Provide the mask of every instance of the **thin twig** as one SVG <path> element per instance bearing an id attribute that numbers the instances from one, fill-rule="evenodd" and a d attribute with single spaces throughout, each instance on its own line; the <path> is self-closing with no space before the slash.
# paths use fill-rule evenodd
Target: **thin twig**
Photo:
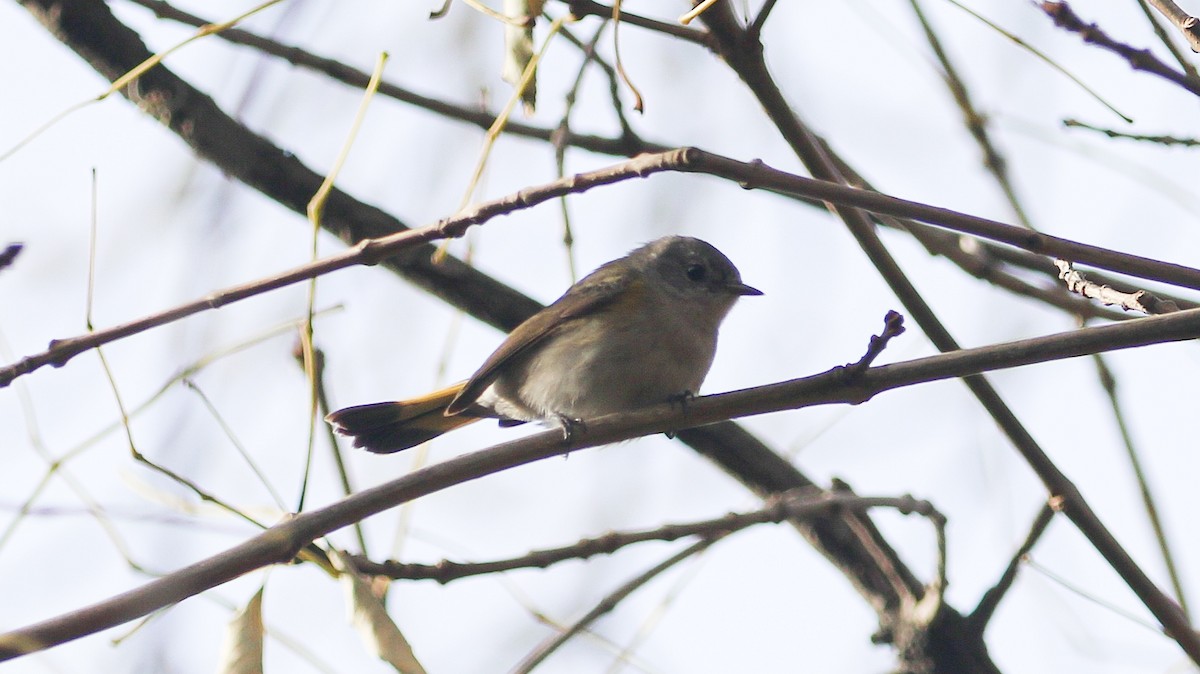
<path id="1" fill-rule="evenodd" d="M 723 538 L 724 534 L 717 534 L 710 538 L 705 538 L 683 549 L 623 584 L 602 599 L 583 616 L 565 629 L 546 640 L 530 653 L 510 671 L 510 674 L 527 674 L 569 640 L 604 615 L 612 611 L 620 602 L 676 564 L 705 550 L 714 543 Z"/>
<path id="2" fill-rule="evenodd" d="M 361 89 L 368 84 L 371 74 L 331 58 L 326 57 L 258 35 L 245 29 L 231 29 L 218 34 L 219 38 L 232 43 L 251 47 L 263 53 L 278 57 L 293 65 L 320 73 L 336 81 Z M 391 82 L 382 81 L 379 86 L 380 94 L 431 112 L 443 118 L 464 122 L 485 130 L 495 122 L 496 113 L 480 110 L 477 105 L 461 105 L 422 95 Z M 662 151 L 666 146 L 657 143 L 643 142 L 635 137 L 610 138 L 587 134 L 571 134 L 563 140 L 566 144 L 599 153 L 620 156 L 632 156 L 645 151 Z M 193 26 L 206 26 L 207 20 L 180 10 L 161 0 L 128 0 L 154 12 L 157 16 Z M 550 141 L 556 129 L 535 126 L 512 120 L 504 129 L 507 134 Z M 633 23 L 628 16 L 623 16 L 626 21 Z M 699 31 L 683 29 L 695 33 Z"/>
<path id="3" fill-rule="evenodd" d="M 846 366 L 846 374 L 851 379 L 870 367 L 875 360 L 886 348 L 891 339 L 903 333 L 905 329 L 903 323 L 903 316 L 897 312 L 889 310 L 885 316 L 884 321 L 885 325 L 883 331 L 878 335 L 872 335 L 866 353 L 856 362 Z"/>
<path id="4" fill-rule="evenodd" d="M 1008 172 L 1007 162 L 991 139 L 987 117 L 980 113 L 972 99 L 966 84 L 947 53 L 932 25 L 923 11 L 919 0 L 909 1 L 932 50 L 942 68 L 943 80 L 960 110 L 964 124 L 984 156 L 984 165 L 1000 188 L 1019 223 L 1026 228 L 1035 229 L 1022 206 Z"/>
<path id="5" fill-rule="evenodd" d="M 698 18 L 706 11 L 714 5 L 719 0 L 700 0 L 695 2 L 693 8 L 679 17 L 678 21 L 682 24 L 686 25 Z"/>
<path id="6" fill-rule="evenodd" d="M 402 563 L 394 560 L 375 562 L 361 556 L 354 556 L 355 564 L 363 573 L 387 577 L 396 580 L 433 580 L 440 584 L 446 584 L 463 578 L 527 568 L 543 569 L 567 560 L 585 560 L 595 556 L 612 554 L 628 546 L 650 541 L 673 542 L 691 536 L 711 537 L 736 532 L 755 525 L 816 517 L 832 509 L 847 508 L 859 513 L 870 508 L 889 507 L 904 512 L 932 516 L 936 511 L 930 504 L 907 497 L 867 497 L 852 493 L 828 492 L 814 494 L 810 488 L 784 492 L 770 496 L 760 509 L 739 513 L 730 513 L 718 518 L 681 524 L 668 524 L 646 530 L 607 533 L 597 537 L 584 539 L 567 546 L 532 551 L 516 557 L 485 562 L 465 563 L 443 560 L 435 564 Z"/>
<path id="7" fill-rule="evenodd" d="M 326 175 L 306 206 L 306 215 L 311 225 L 311 241 L 309 258 L 313 261 L 318 260 L 320 235 L 323 225 L 323 214 L 337 179 L 348 158 L 371 103 L 379 87 L 389 56 L 387 52 L 381 52 L 377 57 L 371 78 L 363 91 L 361 100 L 337 155 Z M 318 277 L 308 278 L 306 298 L 306 321 L 300 332 L 300 348 L 303 367 L 308 385 L 308 420 L 305 451 L 305 463 L 296 508 L 297 512 L 304 510 L 315 449 L 319 408 L 316 375 L 316 362 L 314 338 L 314 321 Z"/>
<path id="8" fill-rule="evenodd" d="M 11 266 L 23 249 L 23 244 L 19 243 L 13 243 L 7 245 L 0 253 L 0 271 Z"/>
<path id="9" fill-rule="evenodd" d="M 1110 287 L 1087 280 L 1069 261 L 1058 259 L 1054 262 L 1059 271 L 1059 278 L 1064 281 L 1068 290 L 1088 298 L 1094 299 L 1106 305 L 1117 305 L 1126 310 L 1137 311 L 1146 314 L 1159 314 L 1179 311 L 1179 307 L 1174 302 L 1161 300 L 1152 294 L 1142 290 L 1129 293 L 1123 292 Z"/>
<path id="10" fill-rule="evenodd" d="M 1031 526 L 1025 540 L 1011 558 L 1008 565 L 995 585 L 987 590 L 974 610 L 967 618 L 968 623 L 978 634 L 982 635 L 1000 602 L 1013 585 L 1021 565 L 1043 534 L 1057 511 L 1047 503 L 1040 509 Z"/>
<path id="11" fill-rule="evenodd" d="M 997 423 L 1052 496 L 1062 499 L 1067 516 L 1162 624 L 1166 630 L 1194 662 L 1200 663 L 1200 636 L 1193 630 L 1177 604 L 1159 589 L 1101 521 L 1075 485 L 1058 467 L 1019 420 L 985 376 L 964 377 L 964 383 Z M 749 87 L 785 140 L 815 178 L 841 184 L 844 180 L 833 161 L 813 134 L 791 108 L 767 68 L 762 52 L 746 44 L 744 31 L 737 23 L 727 5 L 716 5 L 703 15 L 718 44 L 721 56 Z M 831 205 L 831 211 L 842 219 L 881 275 L 904 305 L 908 314 L 922 329 L 939 350 L 946 353 L 960 349 L 958 343 L 944 326 L 883 244 L 872 222 L 860 209 Z"/>
<path id="12" fill-rule="evenodd" d="M 827 404 L 862 402 L 883 391 L 914 384 L 962 377 L 976 373 L 1096 352 L 1200 337 L 1200 311 L 1192 310 L 1017 342 L 947 353 L 868 369 L 849 384 L 838 367 L 818 375 L 757 388 L 696 398 L 685 409 L 667 402 L 641 410 L 587 420 L 586 430 L 565 443 L 560 430 L 552 429 L 474 453 L 462 455 L 355 494 L 329 506 L 299 514 L 226 551 L 104 601 L 0 635 L 0 661 L 43 650 L 134 619 L 271 564 L 288 562 L 315 539 L 405 502 L 515 466 L 600 445 L 736 417 Z M 1171 635 L 1182 643 L 1193 637 Z M 1124 577 L 1129 571 L 1114 564 Z"/>
<path id="13" fill-rule="evenodd" d="M 18 515 L 0 535 L 0 550 L 15 531 L 23 515 L 33 511 L 36 502 L 55 477 L 60 477 L 77 496 L 87 511 L 111 539 L 118 553 L 135 569 L 142 569 L 133 559 L 132 551 L 109 519 L 108 515 L 84 487 L 84 483 L 68 469 L 68 464 L 89 449 L 99 446 L 100 440 L 123 427 L 122 422 L 118 420 L 101 429 L 55 458 L 49 453 L 37 432 L 28 393 L 19 383 L 15 388 L 26 414 L 31 433 L 31 445 L 47 464 L 47 472 L 17 509 Z M 243 342 L 207 354 L 187 365 L 168 379 L 145 400 L 129 411 L 130 418 L 136 418 L 179 384 L 201 371 L 209 364 L 284 333 L 296 330 L 303 318 L 274 328 Z"/>
<path id="14" fill-rule="evenodd" d="M 704 46 L 708 45 L 708 39 L 704 31 L 691 28 L 674 23 L 656 20 L 630 13 L 622 9 L 620 13 L 621 21 L 630 25 L 660 33 L 687 42 Z M 570 11 L 575 17 L 596 16 L 608 19 L 612 18 L 614 10 L 613 6 L 604 5 L 592 0 L 564 0 Z"/>
<path id="15" fill-rule="evenodd" d="M 835 492 L 821 495 L 815 498 L 796 493 L 781 494 L 762 511 L 750 514 L 753 519 L 778 522 L 793 518 L 809 516 L 830 507 L 846 508 L 856 510 L 879 506 L 894 507 L 904 514 L 919 513 L 930 519 L 935 525 L 938 548 L 938 576 L 929 586 L 935 590 L 926 593 L 925 598 L 916 604 L 917 610 L 928 623 L 935 617 L 941 600 L 941 590 L 945 585 L 945 517 L 926 501 L 918 501 L 909 497 L 879 499 Z M 605 597 L 581 618 L 542 643 L 512 670 L 513 674 L 527 674 L 556 650 L 603 615 L 613 610 L 621 601 L 678 562 L 703 550 L 742 527 L 728 529 L 718 526 L 700 533 L 702 539 L 628 582 Z"/>
<path id="16" fill-rule="evenodd" d="M 1113 139 L 1118 138 L 1155 143 L 1167 146 L 1174 146 L 1193 147 L 1200 146 L 1200 140 L 1193 138 L 1188 138 L 1165 135 L 1157 135 L 1135 134 L 1112 129 L 1099 127 L 1073 119 L 1064 119 L 1063 126 L 1069 128 L 1081 128 L 1101 133 Z"/>
<path id="17" fill-rule="evenodd" d="M 1128 123 L 1133 123 L 1132 119 L 1123 113 L 1080 79 L 1049 56 L 1012 32 L 1005 29 L 957 0 L 948 0 L 951 4 L 969 14 L 976 19 L 1014 43 L 1069 79 L 1082 90 L 1103 106 Z"/>
<path id="18" fill-rule="evenodd" d="M 1193 77 L 1200 77 L 1200 73 L 1181 50 L 1177 46 L 1150 6 L 1148 0 L 1137 0 L 1137 5 L 1142 11 L 1156 36 L 1188 76 Z M 1196 39 L 1194 19 L 1188 29 L 1183 31 L 1189 43 Z M 1194 43 L 1191 50 L 1197 51 Z"/>
<path id="19" fill-rule="evenodd" d="M 533 83 L 539 63 L 564 23 L 564 18 L 560 17 L 552 21 L 539 49 L 531 55 L 522 73 L 521 77 L 514 85 L 514 89 L 505 105 L 485 133 L 483 145 L 459 207 L 461 211 L 468 207 L 483 175 L 484 170 L 488 163 L 494 144 L 507 126 L 517 103 L 522 100 L 524 91 Z M 439 249 L 439 259 L 444 256 L 446 250 L 444 246 Z"/>
<path id="20" fill-rule="evenodd" d="M 753 41 L 760 41 L 761 37 L 761 33 L 770 14 L 776 4 L 776 0 L 765 0 L 754 19 L 747 28 L 749 38 Z"/>
<path id="21" fill-rule="evenodd" d="M 15 379 L 47 365 L 60 366 L 89 349 L 177 320 L 351 266 L 376 264 L 414 246 L 445 238 L 461 236 L 473 225 L 571 193 L 581 193 L 596 187 L 667 171 L 703 173 L 736 181 L 748 188 L 770 188 L 876 212 L 915 219 L 958 231 L 1136 276 L 1200 290 L 1200 270 L 1081 243 L 974 216 L 838 184 L 791 175 L 757 162 L 742 162 L 688 147 L 664 153 L 643 155 L 617 165 L 574 175 L 480 204 L 437 223 L 375 239 L 364 239 L 350 249 L 263 279 L 217 291 L 205 297 L 134 321 L 83 335 L 51 341 L 48 349 L 0 368 L 0 389 Z"/>
<path id="22" fill-rule="evenodd" d="M 217 23 L 210 23 L 200 26 L 194 34 L 164 50 L 150 55 L 119 76 L 113 79 L 108 89 L 96 96 L 73 104 L 54 116 L 0 155 L 0 162 L 6 160 L 34 139 L 68 116 L 87 106 L 104 100 L 117 92 L 123 92 L 149 70 L 156 68 L 168 56 L 196 41 L 227 30 L 248 18 L 276 4 L 282 0 L 268 0 L 229 20 Z"/>
<path id="23" fill-rule="evenodd" d="M 1108 601 L 1103 599 L 1072 582 L 1066 577 L 1052 571 L 1048 568 L 1036 562 L 1031 556 L 1026 556 L 1025 564 L 1061 587 L 1075 595 L 1107 610 L 1157 634 L 1162 634 L 1163 630 L 1160 626 L 1144 619 L 1139 615 L 1120 606 L 1114 602 Z"/>
<path id="24" fill-rule="evenodd" d="M 149 459 L 136 446 L 131 427 L 131 417 L 121 394 L 112 369 L 102 349 L 97 346 L 96 353 L 113 397 L 130 454 L 134 460 L 163 475 L 195 493 L 201 500 L 209 502 L 260 528 L 266 529 L 266 525 L 256 520 L 251 516 L 200 487 L 197 483 Z M 91 216 L 89 234 L 89 250 L 85 307 L 85 324 L 89 333 L 93 333 L 93 311 L 95 291 L 95 271 L 98 234 L 98 198 L 97 171 L 92 169 Z"/>
<path id="25" fill-rule="evenodd" d="M 978 244 L 987 250 L 988 256 L 1001 263 L 1056 279 L 1058 272 L 1051 259 L 1040 255 L 1036 255 L 1019 249 L 995 245 L 988 242 L 976 240 L 972 244 Z M 1089 277 L 1100 283 L 1115 287 L 1128 287 L 1129 281 L 1097 271 L 1089 271 Z M 1200 308 L 1200 303 L 1180 296 L 1160 292 L 1155 294 L 1165 301 L 1172 301 L 1181 309 Z"/>
<path id="26" fill-rule="evenodd" d="M 212 401 L 193 379 L 187 377 L 182 380 L 183 385 L 197 396 L 206 410 L 220 428 L 222 432 L 265 489 L 280 512 L 287 512 L 287 508 L 284 504 L 282 498 L 264 472 L 239 440 L 231 427 Z"/>
<path id="27" fill-rule="evenodd" d="M 331 425 L 323 424 L 325 437 L 330 447 L 343 495 L 348 496 L 355 492 L 336 432 Z M 313 352 L 315 369 L 314 374 L 315 388 L 318 406 L 318 415 L 322 417 L 332 410 L 329 404 L 325 382 L 325 353 L 317 347 Z M 353 526 L 361 554 L 368 555 L 368 549 L 363 528 L 361 522 L 355 522 Z M 293 348 L 293 358 L 303 369 L 303 354 Z"/>
<path id="28" fill-rule="evenodd" d="M 565 166 L 566 146 L 563 140 L 570 132 L 570 118 L 575 108 L 577 97 L 589 65 L 594 62 L 606 66 L 597 56 L 596 47 L 609 22 L 602 21 L 588 42 L 584 43 L 574 36 L 572 32 L 564 27 L 560 31 L 566 40 L 581 50 L 583 57 L 572 83 L 564 96 L 564 110 L 555 135 L 551 142 L 553 147 L 556 175 L 560 179 L 566 176 Z M 565 250 L 569 275 L 572 284 L 579 278 L 575 262 L 574 236 L 568 200 L 564 194 L 559 200 L 563 228 L 562 241 Z M 616 110 L 621 122 L 626 123 L 617 97 Z"/>
<path id="29" fill-rule="evenodd" d="M 644 113 L 644 98 L 624 68 L 619 41 L 620 29 L 623 20 L 621 13 L 621 0 L 613 0 L 612 12 L 613 32 L 613 47 L 616 71 L 620 79 L 630 91 L 634 98 L 633 109 L 639 113 Z"/>
<path id="30" fill-rule="evenodd" d="M 631 146 L 635 145 L 647 147 L 656 146 L 656 144 L 643 142 L 634 130 L 625 113 L 620 95 L 620 78 L 615 66 L 602 59 L 596 49 L 601 35 L 610 22 L 605 20 L 598 28 L 592 39 L 587 43 L 582 42 L 569 31 L 564 28 L 562 32 L 566 39 L 584 52 L 586 59 L 586 63 L 594 64 L 603 71 L 609 84 L 608 90 L 611 106 L 621 130 L 621 137 L 628 139 Z M 558 139 L 557 130 L 556 135 L 550 140 L 557 146 L 564 146 L 568 144 Z M 573 91 L 578 88 L 578 84 L 573 84 Z M 572 134 L 568 131 L 565 137 L 569 138 Z"/>
<path id="31" fill-rule="evenodd" d="M 1185 615 L 1190 616 L 1184 588 L 1176 562 L 1150 486 L 1148 477 L 1143 469 L 1139 451 L 1126 422 L 1124 412 L 1117 394 L 1117 380 L 1101 354 L 1092 354 L 1100 381 L 1109 399 L 1128 459 L 1141 495 L 1145 511 L 1155 535 L 1164 564 L 1171 582 L 1175 597 Z"/>
<path id="32" fill-rule="evenodd" d="M 1135 48 L 1114 39 L 1093 23 L 1089 24 L 1083 21 L 1066 2 L 1047 2 L 1040 3 L 1041 9 L 1054 21 L 1055 25 L 1066 30 L 1079 34 L 1084 41 L 1111 52 L 1126 60 L 1133 69 L 1155 75 L 1167 80 L 1200 97 L 1200 80 L 1189 76 L 1185 73 L 1175 70 L 1157 58 L 1148 50 Z"/>
<path id="33" fill-rule="evenodd" d="M 1152 5 L 1175 25 L 1185 37 L 1194 52 L 1200 52 L 1200 19 L 1189 14 L 1171 0 L 1148 0 Z"/>

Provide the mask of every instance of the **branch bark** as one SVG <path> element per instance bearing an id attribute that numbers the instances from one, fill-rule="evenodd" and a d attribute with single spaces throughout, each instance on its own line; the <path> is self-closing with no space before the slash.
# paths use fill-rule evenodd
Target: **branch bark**
<path id="1" fill-rule="evenodd" d="M 974 375 L 964 378 L 964 382 L 1044 484 L 1051 497 L 1062 499 L 1063 511 L 1161 623 L 1194 662 L 1200 663 L 1200 639 L 1177 604 L 1159 589 L 1106 528 L 1074 484 L 1058 468 L 1023 425 L 984 376 Z M 785 140 L 815 178 L 837 183 L 846 182 L 828 151 L 788 104 L 765 64 L 761 44 L 750 40 L 726 3 L 710 7 L 703 17 L 718 42 L 718 53 L 755 95 Z M 831 205 L 830 210 L 842 219 L 880 274 L 904 304 L 909 313 L 939 350 L 949 354 L 961 348 L 883 245 L 870 219 L 860 209 Z M 953 640 L 931 644 L 921 632 L 913 642 L 897 644 L 908 667 L 915 670 L 962 671 L 938 650 Z"/>
<path id="2" fill-rule="evenodd" d="M 713 424 L 730 418 L 828 404 L 863 402 L 884 391 L 900 387 L 1097 352 L 1200 337 L 1200 310 L 1191 310 L 1112 325 L 952 353 L 870 368 L 850 378 L 843 366 L 823 373 L 781 383 L 693 399 L 685 408 L 667 403 L 628 413 L 609 415 L 588 421 L 582 430 L 565 443 L 560 430 L 553 429 L 429 466 L 382 485 L 359 492 L 329 506 L 296 515 L 233 548 L 107 600 L 70 613 L 0 635 L 0 661 L 43 650 L 141 617 L 268 565 L 287 563 L 315 539 L 388 509 L 436 491 L 545 458 L 646 435 Z M 961 672 L 995 671 L 979 638 L 938 646 L 957 651 Z M 960 614 L 946 607 L 921 635 L 938 640 L 954 635 L 964 639 L 968 625 Z M 950 664 L 948 654 L 941 665 Z"/>

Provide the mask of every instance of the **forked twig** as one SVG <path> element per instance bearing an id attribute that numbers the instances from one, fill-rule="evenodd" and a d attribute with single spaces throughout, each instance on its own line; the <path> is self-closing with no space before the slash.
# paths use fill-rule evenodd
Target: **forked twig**
<path id="1" fill-rule="evenodd" d="M 885 325 L 883 331 L 878 335 L 872 335 L 866 352 L 857 362 L 847 365 L 845 369 L 846 375 L 849 379 L 853 379 L 866 370 L 883 351 L 887 346 L 891 339 L 903 333 L 905 329 L 903 316 L 895 311 L 889 310 L 886 314 L 884 320 Z"/>

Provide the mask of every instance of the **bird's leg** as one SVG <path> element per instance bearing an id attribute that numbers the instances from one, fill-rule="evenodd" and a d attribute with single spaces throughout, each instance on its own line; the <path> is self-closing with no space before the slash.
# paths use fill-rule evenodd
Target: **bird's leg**
<path id="1" fill-rule="evenodd" d="M 570 444 L 574 438 L 576 430 L 586 431 L 586 424 L 582 419 L 569 417 L 562 414 L 555 415 L 563 431 L 563 440 L 564 444 Z"/>
<path id="2" fill-rule="evenodd" d="M 687 412 L 687 404 L 697 396 L 691 391 L 686 390 L 668 397 L 668 402 L 674 407 L 677 403 L 683 412 Z M 668 439 L 674 439 L 676 431 L 665 431 L 664 434 Z"/>
<path id="3" fill-rule="evenodd" d="M 697 396 L 691 390 L 684 390 L 684 391 L 674 394 L 668 397 L 668 402 L 670 402 L 672 406 L 679 404 L 682 410 L 686 412 L 687 404 Z"/>

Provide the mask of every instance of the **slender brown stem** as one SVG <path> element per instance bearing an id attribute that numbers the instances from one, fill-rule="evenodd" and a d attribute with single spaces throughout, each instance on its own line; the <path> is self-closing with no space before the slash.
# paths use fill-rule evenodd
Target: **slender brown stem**
<path id="1" fill-rule="evenodd" d="M 1104 525 L 1077 488 L 1048 456 L 984 376 L 968 376 L 964 382 L 1044 484 L 1052 498 L 1061 499 L 1064 512 L 1161 623 L 1168 633 L 1194 662 L 1200 663 L 1200 639 L 1177 604 L 1159 589 Z M 746 43 L 746 36 L 725 5 L 716 5 L 704 14 L 704 19 L 717 40 L 721 56 L 756 95 L 767 114 L 796 154 L 816 178 L 838 183 L 845 181 L 828 152 L 790 107 L 769 72 L 763 59 L 761 45 Z M 859 209 L 831 204 L 831 210 L 843 220 L 868 257 L 916 322 L 940 351 L 948 353 L 958 350 L 959 346 L 883 245 L 870 219 Z"/>
<path id="2" fill-rule="evenodd" d="M 1140 453 L 1127 425 L 1124 412 L 1117 393 L 1117 380 L 1104 359 L 1100 354 L 1094 354 L 1093 358 L 1099 378 L 1112 406 L 1114 418 L 1117 424 L 1143 503 L 1144 508 L 1159 547 L 1175 596 L 1184 614 L 1190 618 L 1190 614 L 1180 573 L 1170 546 L 1148 478 L 1142 465 Z"/>
<path id="3" fill-rule="evenodd" d="M 1056 511 L 1048 503 L 1043 505 L 1031 526 L 1025 540 L 1011 558 L 1008 565 L 995 585 L 986 592 L 973 612 L 967 617 L 967 621 L 976 632 L 982 634 L 1003 597 L 1011 588 L 1016 579 L 1020 567 L 1024 562 L 1026 557 L 1044 533 Z"/>
<path id="4" fill-rule="evenodd" d="M 0 661 L 46 649 L 133 620 L 267 565 L 287 562 L 318 538 L 400 504 L 446 488 L 541 459 L 650 434 L 710 424 L 730 418 L 823 404 L 860 403 L 882 392 L 918 383 L 963 377 L 985 371 L 1169 341 L 1200 338 L 1200 309 L 1101 327 L 1087 328 L 1057 335 L 944 354 L 871 368 L 849 379 L 843 366 L 821 374 L 757 388 L 697 398 L 684 408 L 667 403 L 632 412 L 610 415 L 587 421 L 584 432 L 577 433 L 565 444 L 560 431 L 555 429 L 445 461 L 353 495 L 327 507 L 301 513 L 228 550 L 105 601 L 45 621 L 0 634 Z M 1079 507 L 1069 503 L 1073 495 L 1063 496 L 1064 507 Z M 1113 563 L 1124 576 L 1128 569 Z"/>
<path id="5" fill-rule="evenodd" d="M 747 187 L 766 187 L 887 214 L 921 220 L 937 225 L 1112 270 L 1192 288 L 1200 288 L 1200 270 L 1133 255 L 1034 232 L 1014 226 L 856 188 L 784 173 L 758 162 L 745 163 L 692 148 L 683 148 L 665 153 L 647 154 L 620 164 L 567 177 L 483 203 L 434 224 L 375 239 L 365 239 L 346 251 L 297 267 L 277 275 L 215 292 L 205 297 L 124 324 L 65 339 L 53 340 L 47 350 L 0 368 L 0 388 L 8 385 L 14 379 L 48 365 L 60 366 L 89 349 L 199 313 L 352 266 L 376 264 L 434 240 L 463 235 L 470 226 L 571 193 L 581 193 L 596 187 L 668 171 L 704 173 L 736 181 Z"/>

